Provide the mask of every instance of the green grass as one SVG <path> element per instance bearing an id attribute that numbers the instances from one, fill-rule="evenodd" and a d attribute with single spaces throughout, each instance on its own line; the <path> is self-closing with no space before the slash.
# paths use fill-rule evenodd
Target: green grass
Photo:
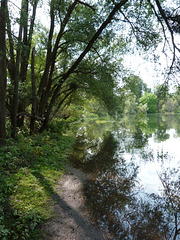
<path id="1" fill-rule="evenodd" d="M 66 169 L 67 159 L 66 155 L 70 148 L 72 143 L 72 138 L 60 135 L 56 126 L 56 132 L 47 131 L 40 135 L 36 135 L 31 137 L 25 137 L 21 134 L 17 143 L 11 139 L 7 141 L 7 145 L 0 149 L 0 228 L 0 239 L 4 240 L 27 239 L 33 240 L 34 239 L 40 240 L 41 238 L 38 231 L 38 227 L 43 220 L 47 220 L 55 215 L 49 204 L 55 194 L 54 187 L 57 181 L 62 175 Z"/>

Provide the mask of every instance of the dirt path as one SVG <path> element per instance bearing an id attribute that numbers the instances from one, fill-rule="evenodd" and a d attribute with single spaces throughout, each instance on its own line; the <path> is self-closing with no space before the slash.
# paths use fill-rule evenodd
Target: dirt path
<path id="1" fill-rule="evenodd" d="M 84 203 L 85 203 L 82 190 L 84 181 L 85 181 L 89 178 L 85 174 L 74 168 L 68 168 L 66 173 L 57 185 L 55 190 L 57 194 L 55 197 L 56 202 L 53 206 L 56 214 L 55 218 L 52 219 L 43 226 L 44 238 L 46 240 L 103 240 L 112 239 L 105 234 L 102 230 L 97 228 L 97 226 L 93 222 L 91 216 L 85 208 Z"/>

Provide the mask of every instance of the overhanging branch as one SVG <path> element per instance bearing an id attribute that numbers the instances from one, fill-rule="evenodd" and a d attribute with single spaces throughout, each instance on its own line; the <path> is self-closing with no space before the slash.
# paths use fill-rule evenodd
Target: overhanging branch
<path id="1" fill-rule="evenodd" d="M 90 8 L 91 10 L 96 11 L 96 9 L 92 6 L 84 2 L 79 0 L 78 2 L 80 2 L 78 3 L 86 6 Z"/>
<path id="2" fill-rule="evenodd" d="M 167 27 L 170 33 L 171 37 L 172 44 L 173 48 L 173 57 L 172 62 L 170 68 L 169 74 L 171 73 L 176 57 L 176 51 L 177 49 L 180 53 L 180 50 L 175 43 L 174 37 L 174 33 L 169 23 L 165 13 L 161 6 L 160 2 L 158 1 L 160 0 L 155 0 L 156 4 L 161 15 L 166 24 Z"/>
<path id="3" fill-rule="evenodd" d="M 21 112 L 19 113 L 18 114 L 17 112 L 16 117 L 20 117 L 19 118 L 23 116 L 27 116 L 31 118 L 33 118 L 38 121 L 42 121 L 43 123 L 44 119 L 45 118 L 40 117 L 35 115 L 34 117 L 34 115 L 27 112 Z"/>

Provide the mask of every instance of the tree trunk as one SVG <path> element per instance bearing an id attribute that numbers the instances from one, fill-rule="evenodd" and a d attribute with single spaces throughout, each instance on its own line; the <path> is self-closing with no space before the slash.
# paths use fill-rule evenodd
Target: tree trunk
<path id="1" fill-rule="evenodd" d="M 53 3 L 52 1 L 51 10 L 51 28 L 48 41 L 49 41 L 49 48 L 47 52 L 46 65 L 46 70 L 45 70 L 42 78 L 41 81 L 38 93 L 40 99 L 39 106 L 39 114 L 40 116 L 47 115 L 45 112 L 46 112 L 46 108 L 48 101 L 50 93 L 50 91 L 52 83 L 52 78 L 54 70 L 59 43 L 64 33 L 65 28 L 68 23 L 71 16 L 75 8 L 78 3 L 78 0 L 74 0 L 74 1 L 69 7 L 63 21 L 62 21 L 59 32 L 57 36 L 53 50 L 50 48 L 52 48 L 51 44 L 53 35 L 54 25 L 54 10 Z"/>
<path id="2" fill-rule="evenodd" d="M 16 138 L 16 134 L 17 120 L 18 100 L 18 96 L 19 80 L 19 68 L 21 56 L 20 55 L 21 51 L 20 48 L 22 37 L 22 25 L 20 25 L 19 30 L 18 43 L 16 53 L 16 59 L 15 70 L 15 74 L 14 79 L 12 83 L 13 83 L 13 95 L 11 103 L 11 136 L 12 138 Z"/>
<path id="3" fill-rule="evenodd" d="M 35 48 L 32 49 L 31 62 L 31 77 L 32 93 L 32 108 L 31 112 L 32 116 L 30 122 L 30 134 L 33 134 L 35 131 L 35 123 L 36 107 L 36 84 L 35 80 L 34 67 L 34 62 L 35 52 Z"/>
<path id="4" fill-rule="evenodd" d="M 0 56 L 0 145 L 5 143 L 6 131 L 5 125 L 6 115 L 5 103 L 6 99 L 6 85 L 7 81 L 6 72 L 6 40 L 5 36 L 6 22 L 7 4 L 7 0 L 1 0 L 0 13 Z"/>
<path id="5" fill-rule="evenodd" d="M 23 10 L 22 22 L 23 36 L 23 45 L 21 55 L 22 61 L 21 59 L 20 82 L 24 84 L 25 83 L 27 78 L 28 64 L 29 59 L 31 50 L 32 38 L 33 33 L 34 25 L 36 14 L 36 12 L 38 1 L 34 1 L 33 5 L 32 16 L 30 16 L 30 25 L 29 30 L 28 32 L 28 28 L 29 22 L 28 24 L 29 12 L 29 1 L 27 0 L 23 0 L 22 10 Z M 21 100 L 19 100 L 18 111 L 19 112 L 24 112 L 27 104 L 26 98 L 25 96 L 21 96 Z M 24 125 L 24 117 L 23 116 L 18 120 L 17 124 L 19 128 L 20 127 Z M 25 87 L 24 85 L 23 94 L 24 95 L 26 91 Z"/>
<path id="6" fill-rule="evenodd" d="M 22 3 L 22 11 L 21 15 L 22 33 L 23 37 L 22 41 L 23 45 L 22 44 L 21 59 L 21 65 L 20 69 L 19 80 L 23 85 L 21 100 L 18 105 L 18 112 L 22 112 L 25 111 L 25 104 L 26 100 L 24 96 L 25 92 L 26 92 L 24 84 L 26 82 L 27 72 L 28 60 L 29 56 L 28 52 L 29 52 L 27 45 L 28 47 L 28 36 L 27 38 L 28 30 L 28 8 L 29 8 L 28 4 L 28 0 L 23 0 Z M 17 121 L 17 125 L 18 127 L 22 127 L 24 123 L 24 116 L 21 116 L 21 118 L 18 118 Z"/>

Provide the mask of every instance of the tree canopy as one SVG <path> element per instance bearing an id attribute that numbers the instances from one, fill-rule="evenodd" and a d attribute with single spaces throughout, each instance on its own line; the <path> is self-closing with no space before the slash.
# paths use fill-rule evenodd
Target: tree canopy
<path id="1" fill-rule="evenodd" d="M 2 32 L 0 41 L 1 55 L 7 58 L 1 58 L 2 64 L 7 71 L 7 77 L 1 68 L 2 75 L 1 84 L 2 99 L 1 104 L 6 105 L 6 112 L 2 110 L 2 114 L 0 120 L 1 134 L 0 138 L 5 138 L 5 121 L 6 115 L 10 118 L 11 124 L 11 135 L 15 137 L 17 127 L 23 126 L 25 116 L 29 118 L 29 124 L 30 132 L 43 131 L 49 122 L 57 112 L 72 101 L 77 93 L 81 94 L 86 98 L 90 94 L 95 96 L 104 102 L 105 106 L 110 110 L 114 104 L 114 93 L 117 88 L 119 76 L 122 71 L 121 61 L 125 53 L 128 49 L 128 44 L 135 41 L 136 45 L 142 47 L 146 50 L 156 46 L 164 38 L 164 46 L 169 46 L 172 55 L 168 73 L 179 71 L 179 62 L 178 55 L 179 49 L 176 39 L 179 23 L 178 0 L 175 5 L 166 7 L 166 0 L 161 1 L 157 0 L 135 1 L 130 0 L 112 1 L 82 1 L 76 0 L 72 1 L 50 0 L 51 1 L 28 0 L 10 1 L 7 5 L 7 0 L 1 0 L 0 14 L 2 24 L 0 31 Z M 44 27 L 38 21 L 39 16 L 37 10 L 42 4 L 46 5 L 49 10 L 47 23 Z M 135 95 L 139 98 L 141 94 L 136 91 Z M 35 122 L 39 122 L 37 130 L 35 127 Z M 6 46 L 3 44 L 6 37 Z M 20 8 L 17 7 L 21 3 Z"/>
<path id="2" fill-rule="evenodd" d="M 151 93 L 146 93 L 139 99 L 139 103 L 143 105 L 145 105 L 146 103 L 147 107 L 147 112 L 150 113 L 156 113 L 157 111 L 157 96 L 155 94 Z"/>

